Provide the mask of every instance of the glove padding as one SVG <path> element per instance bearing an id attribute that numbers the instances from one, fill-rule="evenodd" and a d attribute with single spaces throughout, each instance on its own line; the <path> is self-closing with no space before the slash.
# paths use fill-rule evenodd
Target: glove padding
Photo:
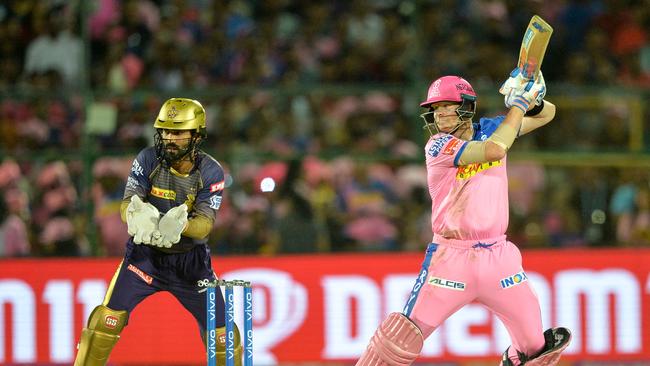
<path id="1" fill-rule="evenodd" d="M 508 78 L 501 86 L 499 90 L 499 93 L 505 96 L 510 94 L 511 90 L 520 88 L 525 86 L 532 78 L 527 76 L 522 73 L 520 68 L 516 67 L 518 68 L 513 69 Z"/>
<path id="2" fill-rule="evenodd" d="M 511 74 L 510 78 L 504 83 L 500 89 L 500 93 L 504 94 L 504 103 L 507 108 L 510 108 L 514 106 L 520 108 L 525 113 L 529 109 L 531 104 L 540 105 L 545 97 L 546 89 L 545 82 L 541 70 L 535 80 L 524 78 L 519 71 L 519 69 L 515 69 Z"/>
<path id="3" fill-rule="evenodd" d="M 158 223 L 160 215 L 156 207 L 149 203 L 144 203 L 138 195 L 133 195 L 126 211 L 126 216 L 129 235 L 133 236 L 133 240 L 135 244 L 150 244 L 152 239 L 152 235 L 158 228 Z"/>
<path id="4" fill-rule="evenodd" d="M 153 235 L 152 245 L 168 248 L 180 241 L 181 234 L 187 226 L 188 220 L 188 208 L 186 204 L 182 204 L 169 210 L 160 220 L 158 230 Z"/>

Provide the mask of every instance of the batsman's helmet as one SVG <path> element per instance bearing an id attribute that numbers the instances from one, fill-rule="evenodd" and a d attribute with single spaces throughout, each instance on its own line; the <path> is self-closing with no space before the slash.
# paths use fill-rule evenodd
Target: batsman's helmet
<path id="1" fill-rule="evenodd" d="M 419 104 L 422 107 L 427 107 L 434 103 L 443 101 L 460 103 L 469 102 L 474 103 L 477 99 L 477 95 L 468 81 L 458 76 L 444 76 L 433 81 L 428 90 L 427 99 Z"/>
<path id="2" fill-rule="evenodd" d="M 429 108 L 433 104 L 439 102 L 449 102 L 460 103 L 460 106 L 455 110 L 459 118 L 456 127 L 449 133 L 453 133 L 462 125 L 469 122 L 474 115 L 476 110 L 477 100 L 477 95 L 469 82 L 458 76 L 444 76 L 435 80 L 429 87 L 426 100 L 420 103 L 421 107 Z M 425 112 L 421 116 L 425 122 L 424 128 L 432 135 L 440 131 L 434 112 L 430 110 L 429 112 Z"/>
<path id="3" fill-rule="evenodd" d="M 171 98 L 164 103 L 161 108 L 158 116 L 154 124 L 154 128 L 158 129 L 181 130 L 191 130 L 197 132 L 201 137 L 205 137 L 206 133 L 206 121 L 205 110 L 201 104 L 196 100 L 185 98 Z"/>

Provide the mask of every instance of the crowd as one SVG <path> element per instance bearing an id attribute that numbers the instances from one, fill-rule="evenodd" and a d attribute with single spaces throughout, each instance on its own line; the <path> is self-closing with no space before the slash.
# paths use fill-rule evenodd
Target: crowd
<path id="1" fill-rule="evenodd" d="M 105 0 L 90 2 L 63 0 L 13 0 L 0 4 L 0 38 L 6 40 L 0 47 L 3 71 L 0 76 L 0 89 L 11 90 L 17 85 L 34 88 L 65 85 L 76 86 L 89 82 L 93 89 L 119 91 L 147 88 L 169 92 L 181 89 L 204 89 L 219 86 L 245 85 L 260 86 L 322 83 L 379 82 L 399 83 L 424 79 L 430 80 L 439 75 L 461 73 L 470 80 L 487 85 L 501 82 L 504 74 L 512 68 L 521 38 L 531 14 L 538 13 L 554 25 L 555 33 L 544 65 L 548 80 L 564 80 L 570 84 L 650 86 L 650 52 L 647 37 L 650 10 L 646 0 L 527 0 L 523 1 L 489 0 L 438 0 L 430 1 L 364 0 L 316 2 L 229 0 Z"/>
<path id="2" fill-rule="evenodd" d="M 407 160 L 362 161 L 343 154 L 328 161 L 309 154 L 300 159 L 273 161 L 225 162 L 224 166 L 229 173 L 224 201 L 209 242 L 216 253 L 252 253 L 265 254 L 311 252 L 421 250 L 430 241 L 430 201 L 425 185 L 425 172 L 421 164 Z M 511 221 L 509 236 L 524 248 L 608 246 L 650 246 L 650 178 L 647 169 L 543 166 L 536 161 L 514 161 L 509 162 Z M 38 255 L 43 256 L 86 255 L 93 253 L 89 242 L 96 239 L 99 255 L 121 255 L 128 235 L 119 215 L 119 207 L 133 156 L 99 158 L 94 163 L 91 188 L 83 197 L 74 181 L 80 181 L 81 161 L 55 161 L 36 166 L 7 159 L 0 166 L 2 201 L 0 223 L 0 249 L 4 256 Z M 85 212 L 84 199 L 92 203 L 92 212 Z"/>
<path id="3" fill-rule="evenodd" d="M 0 3 L 0 118 L 0 256 L 121 255 L 127 235 L 118 208 L 131 160 L 138 150 L 153 143 L 153 119 L 166 96 L 193 96 L 206 105 L 209 139 L 202 147 L 222 162 L 229 174 L 229 187 L 210 242 L 217 253 L 266 253 L 398 250 L 419 250 L 430 240 L 429 203 L 421 151 L 426 134 L 420 131 L 418 103 L 431 79 L 444 74 L 462 74 L 479 89 L 479 115 L 493 115 L 504 111 L 495 91 L 513 66 L 522 32 L 532 13 L 539 13 L 556 28 L 543 66 L 551 100 L 559 102 L 558 116 L 550 126 L 522 139 L 511 154 L 511 237 L 525 247 L 650 245 L 650 197 L 647 168 L 625 166 L 605 167 L 545 165 L 535 160 L 516 161 L 518 151 L 629 152 L 640 139 L 643 150 L 650 148 L 649 108 L 642 108 L 650 86 L 650 7 L 646 1 L 529 1 L 481 0 L 395 1 L 363 0 L 326 2 L 179 0 L 106 0 L 91 2 L 26 0 Z M 262 192 L 262 179 L 275 183 L 273 191 Z M 357 90 L 349 85 L 367 85 Z"/>

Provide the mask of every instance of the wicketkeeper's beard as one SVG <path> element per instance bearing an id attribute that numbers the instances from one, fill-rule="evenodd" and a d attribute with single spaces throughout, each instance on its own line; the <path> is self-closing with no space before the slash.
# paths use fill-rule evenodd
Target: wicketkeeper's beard
<path id="1" fill-rule="evenodd" d="M 183 149 L 174 142 L 167 142 L 164 146 L 164 154 L 167 159 L 173 161 L 177 160 L 181 160 L 182 158 L 188 154 L 189 150 L 187 144 Z"/>
<path id="2" fill-rule="evenodd" d="M 174 140 L 164 139 L 157 133 L 155 140 L 156 153 L 159 157 L 170 165 L 174 163 L 185 159 L 192 158 L 193 152 L 196 145 L 195 137 L 181 140 Z M 185 146 L 179 146 L 178 142 L 186 142 Z"/>

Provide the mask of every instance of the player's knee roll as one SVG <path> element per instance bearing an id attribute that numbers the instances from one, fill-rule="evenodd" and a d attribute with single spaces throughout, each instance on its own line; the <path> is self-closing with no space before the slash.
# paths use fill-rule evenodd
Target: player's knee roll
<path id="1" fill-rule="evenodd" d="M 119 335 L 126 324 L 128 318 L 128 314 L 126 310 L 119 311 L 113 310 L 103 305 L 99 305 L 92 311 L 88 321 L 87 328 L 93 330 L 99 331 L 115 335 Z"/>
<path id="2" fill-rule="evenodd" d="M 226 344 L 227 340 L 225 327 L 216 328 L 216 355 L 217 365 L 226 365 Z M 242 351 L 241 338 L 239 330 L 236 324 L 234 324 L 234 361 L 235 366 L 242 366 Z"/>
<path id="3" fill-rule="evenodd" d="M 366 350 L 355 366 L 377 366 L 388 365 L 392 366 L 397 365 L 405 366 L 409 365 L 415 361 L 419 355 L 423 346 L 424 339 L 420 330 L 413 322 L 404 315 L 400 313 L 391 313 L 380 325 L 373 336 Z"/>
<path id="4" fill-rule="evenodd" d="M 119 311 L 113 310 L 105 306 L 100 305 L 93 310 L 88 320 L 87 327 L 82 330 L 81 338 L 78 346 L 78 350 L 74 365 L 77 366 L 102 366 L 106 364 L 111 351 L 119 339 L 119 335 L 126 324 L 128 317 L 127 311 Z"/>

